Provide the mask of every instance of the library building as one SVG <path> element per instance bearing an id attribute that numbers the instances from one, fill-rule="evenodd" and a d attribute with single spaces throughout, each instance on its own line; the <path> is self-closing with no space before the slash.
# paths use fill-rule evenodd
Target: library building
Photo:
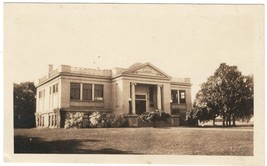
<path id="1" fill-rule="evenodd" d="M 75 67 L 67 65 L 61 65 L 54 69 L 52 65 L 48 65 L 48 74 L 39 79 L 37 85 L 36 115 L 36 127 L 42 127 L 59 128 L 64 127 L 65 118 L 61 114 L 68 112 L 80 112 L 90 114 L 95 111 L 102 112 L 108 112 L 125 116 L 134 117 L 146 112 L 157 110 L 161 110 L 179 119 L 178 125 L 182 124 L 185 119 L 185 114 L 187 110 L 192 108 L 191 95 L 191 85 L 190 78 L 173 78 L 152 64 L 148 62 L 146 63 L 137 63 L 127 68 L 114 68 L 109 70 Z"/>

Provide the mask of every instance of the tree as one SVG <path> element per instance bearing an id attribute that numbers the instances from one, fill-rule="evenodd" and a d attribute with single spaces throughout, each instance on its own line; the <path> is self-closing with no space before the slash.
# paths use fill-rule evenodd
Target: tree
<path id="1" fill-rule="evenodd" d="M 243 76 L 242 79 L 243 79 L 242 90 L 240 93 L 242 93 L 242 97 L 239 100 L 238 105 L 239 103 L 238 108 L 236 112 L 236 116 L 240 118 L 244 118 L 249 119 L 254 113 L 253 108 L 254 102 L 254 98 L 253 91 L 254 93 L 253 82 L 253 77 L 252 75 L 250 76 Z"/>
<path id="2" fill-rule="evenodd" d="M 36 89 L 33 82 L 25 82 L 23 83 L 18 84 L 14 83 L 13 86 L 13 97 L 14 125 L 15 128 L 27 128 L 34 127 L 35 125 L 35 117 L 34 112 L 35 114 L 36 101 L 36 97 L 35 99 L 36 93 Z"/>
<path id="3" fill-rule="evenodd" d="M 198 115 L 200 120 L 214 120 L 217 116 L 221 116 L 223 119 L 223 125 L 230 126 L 232 121 L 234 126 L 236 117 L 240 117 L 247 116 L 253 114 L 253 76 L 243 76 L 236 66 L 229 66 L 224 63 L 222 63 L 212 76 L 208 78 L 207 82 L 203 83 L 200 90 L 197 94 L 194 103 L 194 109 L 196 109 L 200 112 Z"/>

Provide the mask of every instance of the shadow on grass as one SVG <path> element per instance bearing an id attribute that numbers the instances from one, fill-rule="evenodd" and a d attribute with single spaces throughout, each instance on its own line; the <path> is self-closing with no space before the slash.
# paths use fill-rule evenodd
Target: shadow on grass
<path id="1" fill-rule="evenodd" d="M 230 126 L 216 125 L 215 126 L 211 125 L 202 126 L 200 125 L 195 127 L 204 128 L 239 128 L 250 127 L 250 128 L 255 126 L 253 124 L 249 124 L 247 125 L 238 125 L 232 126 L 234 125 Z"/>
<path id="2" fill-rule="evenodd" d="M 14 153 L 47 153 L 68 154 L 137 154 L 130 151 L 123 151 L 115 149 L 109 148 L 100 149 L 96 150 L 90 149 L 82 149 L 78 147 L 81 147 L 88 148 L 82 143 L 95 142 L 100 142 L 100 140 L 91 139 L 69 140 L 61 140 L 45 141 L 37 137 L 33 137 L 15 136 L 14 139 Z"/>
<path id="3" fill-rule="evenodd" d="M 200 125 L 190 126 L 191 125 L 184 126 L 182 127 L 189 128 L 227 128 L 225 129 L 230 128 L 228 129 L 233 128 L 252 128 L 255 126 L 252 124 L 241 124 L 241 125 L 239 124 L 234 126 L 234 125 L 229 126 L 217 125 L 205 125 L 204 123 L 203 127 L 200 123 Z"/>

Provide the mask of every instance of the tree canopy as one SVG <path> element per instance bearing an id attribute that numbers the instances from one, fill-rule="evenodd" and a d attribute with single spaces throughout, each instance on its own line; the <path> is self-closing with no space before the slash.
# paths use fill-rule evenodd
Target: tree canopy
<path id="1" fill-rule="evenodd" d="M 195 101 L 193 105 L 198 119 L 204 121 L 214 119 L 220 115 L 223 119 L 223 125 L 231 125 L 232 121 L 234 126 L 236 117 L 241 117 L 253 115 L 253 76 L 243 76 L 236 66 L 230 66 L 224 63 L 222 63 L 212 76 L 209 77 L 206 82 L 201 85 L 201 89 L 197 92 Z"/>
<path id="2" fill-rule="evenodd" d="M 35 99 L 36 94 L 36 90 L 35 86 L 33 82 L 26 82 L 18 84 L 14 83 L 13 86 L 13 97 L 14 125 L 15 128 L 27 128 L 34 127 L 35 125 L 35 117 L 34 112 L 35 114 L 36 101 L 36 97 Z"/>

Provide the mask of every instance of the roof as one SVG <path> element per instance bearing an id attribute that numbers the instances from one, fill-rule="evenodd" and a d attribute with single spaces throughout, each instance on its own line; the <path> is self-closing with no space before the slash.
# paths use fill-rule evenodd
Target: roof
<path id="1" fill-rule="evenodd" d="M 145 68 L 146 67 L 147 67 L 152 71 L 153 71 L 155 75 L 156 72 L 157 77 L 164 77 L 168 79 L 171 79 L 171 76 L 170 76 L 164 72 L 163 71 L 152 64 L 148 62 L 146 63 L 136 63 L 132 65 L 124 71 L 123 70 L 122 74 L 135 74 L 136 76 L 136 72 L 143 73 L 145 73 L 149 75 L 149 72 L 148 71 L 144 72 L 145 71 L 141 72 L 139 71 Z"/>

